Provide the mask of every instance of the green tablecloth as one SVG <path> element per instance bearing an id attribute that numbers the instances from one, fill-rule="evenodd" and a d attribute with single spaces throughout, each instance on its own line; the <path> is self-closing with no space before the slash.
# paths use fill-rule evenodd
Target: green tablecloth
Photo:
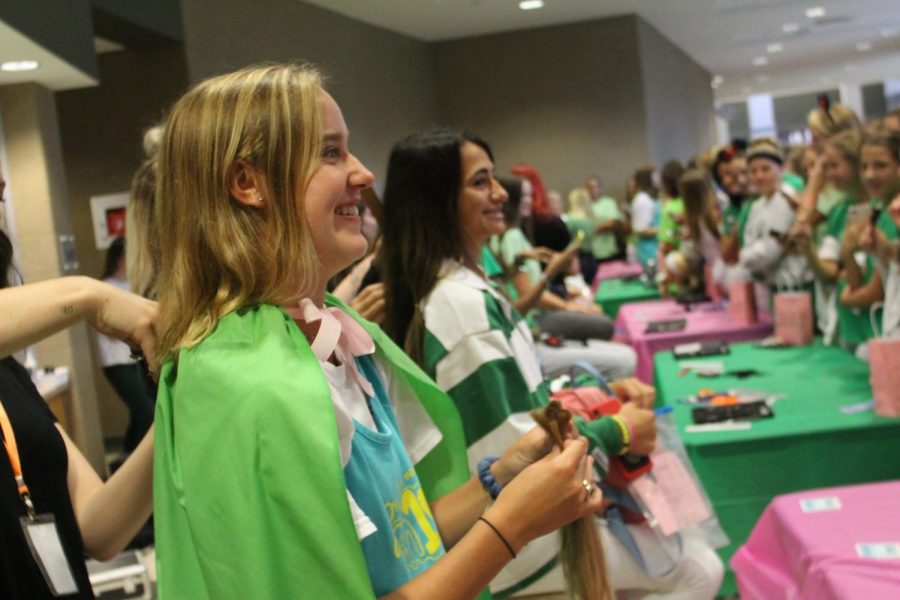
<path id="1" fill-rule="evenodd" d="M 659 293 L 656 288 L 646 286 L 638 279 L 609 279 L 601 282 L 595 296 L 595 301 L 610 318 L 615 318 L 620 307 L 625 304 L 633 302 L 659 299 Z"/>
<path id="2" fill-rule="evenodd" d="M 813 346 L 787 349 L 758 349 L 751 343 L 733 344 L 731 355 L 706 357 L 697 360 L 724 361 L 727 370 L 756 368 L 762 374 L 741 380 L 731 376 L 701 378 L 693 373 L 678 378 L 679 367 L 671 352 L 657 353 L 654 358 L 659 403 L 672 406 L 682 439 L 731 542 L 720 554 L 725 562 L 745 541 L 766 505 L 776 495 L 807 489 L 900 478 L 900 418 L 891 419 L 876 416 L 871 409 L 850 414 L 841 411 L 842 407 L 871 400 L 868 367 L 845 350 L 823 346 L 818 338 Z M 716 390 L 749 389 L 784 393 L 773 407 L 775 418 L 754 421 L 750 430 L 701 433 L 687 433 L 684 428 L 691 423 L 691 407 L 679 401 L 705 387 Z M 729 569 L 722 593 L 734 593 L 733 576 Z"/>

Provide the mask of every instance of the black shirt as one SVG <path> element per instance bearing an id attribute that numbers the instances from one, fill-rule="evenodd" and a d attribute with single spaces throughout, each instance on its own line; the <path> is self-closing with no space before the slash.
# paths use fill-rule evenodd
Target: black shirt
<path id="1" fill-rule="evenodd" d="M 534 240 L 532 241 L 534 246 L 542 246 L 557 252 L 563 252 L 571 241 L 571 235 L 564 221 L 558 217 L 549 217 L 545 218 L 535 217 L 533 227 Z"/>
<path id="2" fill-rule="evenodd" d="M 0 399 L 9 417 L 17 443 L 25 481 L 29 488 L 37 514 L 50 513 L 54 515 L 58 531 L 72 572 L 80 592 L 63 598 L 94 599 L 85 565 L 83 544 L 74 514 L 67 486 L 68 457 L 63 440 L 54 426 L 55 418 L 34 386 L 26 370 L 10 356 L 0 360 Z M 30 600 L 49 599 L 53 597 L 29 549 L 20 524 L 20 517 L 27 515 L 18 491 L 8 456 L 4 448 L 0 445 L 0 597 L 4 600 Z"/>

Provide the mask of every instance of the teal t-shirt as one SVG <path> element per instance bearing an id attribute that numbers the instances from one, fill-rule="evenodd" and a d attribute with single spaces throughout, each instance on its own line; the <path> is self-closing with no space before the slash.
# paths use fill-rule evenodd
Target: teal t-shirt
<path id="1" fill-rule="evenodd" d="M 360 372 L 372 385 L 375 395 L 367 399 L 377 430 L 372 430 L 354 419 L 354 433 L 350 457 L 344 471 L 348 491 L 376 529 L 361 540 L 367 568 L 376 597 L 380 597 L 396 589 L 435 564 L 446 553 L 435 521 L 415 470 L 403 445 L 396 419 L 383 383 L 371 355 L 357 358 L 356 362 Z"/>

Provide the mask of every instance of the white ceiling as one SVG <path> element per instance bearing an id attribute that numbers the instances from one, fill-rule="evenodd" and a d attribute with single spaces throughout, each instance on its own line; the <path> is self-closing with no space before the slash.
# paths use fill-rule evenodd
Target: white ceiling
<path id="1" fill-rule="evenodd" d="M 546 0 L 543 9 L 528 11 L 518 9 L 518 0 L 303 0 L 357 19 L 425 41 L 438 41 L 595 19 L 636 12 L 712 73 L 723 77 L 717 97 L 741 96 L 762 91 L 786 92 L 820 88 L 841 83 L 864 83 L 900 77 L 900 0 Z M 810 20 L 804 12 L 811 7 L 825 8 L 825 17 Z M 783 26 L 796 23 L 799 31 L 785 34 Z M 767 45 L 782 44 L 781 52 L 767 53 Z M 766 56 L 768 65 L 754 66 L 754 58 Z M 857 44 L 870 44 L 870 50 L 858 51 Z"/>

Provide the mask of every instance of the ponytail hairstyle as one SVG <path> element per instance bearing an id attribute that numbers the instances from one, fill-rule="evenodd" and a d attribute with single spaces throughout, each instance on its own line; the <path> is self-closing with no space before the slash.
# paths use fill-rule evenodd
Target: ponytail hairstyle
<path id="1" fill-rule="evenodd" d="M 852 130 L 859 132 L 863 131 L 863 126 L 853 109 L 844 104 L 836 103 L 832 104 L 825 93 L 817 97 L 817 107 L 809 112 L 807 122 L 810 129 L 823 138 L 828 138 L 843 131 Z"/>
<path id="2" fill-rule="evenodd" d="M 684 203 L 685 211 L 685 219 L 690 233 L 691 239 L 698 243 L 701 239 L 700 228 L 701 221 L 710 233 L 718 239 L 720 237 L 715 210 L 716 204 L 716 199 L 705 171 L 696 168 L 687 170 L 679 180 L 679 192 Z"/>
<path id="3" fill-rule="evenodd" d="M 461 187 L 461 146 L 468 141 L 482 147 L 492 159 L 491 150 L 484 141 L 474 136 L 449 129 L 436 129 L 411 135 L 395 145 L 390 154 L 383 198 L 384 205 L 383 244 L 381 263 L 382 279 L 386 288 L 386 315 L 384 327 L 389 336 L 419 364 L 423 366 L 424 318 L 422 303 L 438 282 L 444 260 L 464 260 L 464 238 L 458 215 L 458 199 Z"/>
<path id="4" fill-rule="evenodd" d="M 304 207 L 304 191 L 320 162 L 322 130 L 320 113 L 321 77 L 316 69 L 306 65 L 274 64 L 250 67 L 201 82 L 175 103 L 167 120 L 159 150 L 155 200 L 160 255 L 158 281 L 160 307 L 158 356 L 160 361 L 200 342 L 214 330 L 220 319 L 237 308 L 261 303 L 286 304 L 310 292 L 318 283 L 320 266 L 308 229 Z M 244 206 L 230 196 L 229 172 L 239 160 L 255 172 L 259 191 L 266 201 L 262 208 Z"/>

